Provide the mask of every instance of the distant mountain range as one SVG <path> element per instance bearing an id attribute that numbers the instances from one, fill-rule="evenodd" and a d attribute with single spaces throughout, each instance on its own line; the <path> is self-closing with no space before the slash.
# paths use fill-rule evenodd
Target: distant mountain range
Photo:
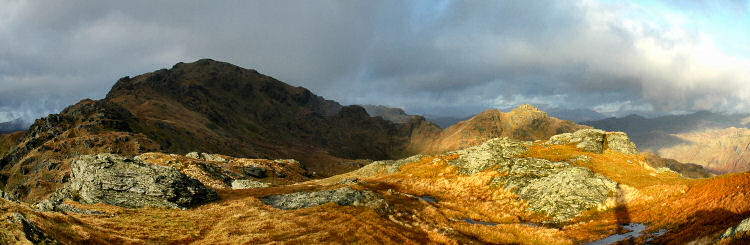
<path id="1" fill-rule="evenodd" d="M 647 118 L 637 115 L 631 115 L 621 118 L 609 118 L 597 121 L 582 122 L 582 124 L 610 131 L 622 131 L 627 133 L 636 144 L 640 150 L 653 152 L 665 157 L 684 162 L 696 163 L 717 174 L 750 170 L 750 154 L 744 154 L 750 142 L 750 114 L 742 114 L 727 115 L 705 111 L 700 111 L 690 114 L 665 116 L 653 118 Z"/>
<path id="2" fill-rule="evenodd" d="M 18 118 L 13 120 L 5 122 L 0 122 L 0 134 L 5 134 L 14 132 L 19 131 L 27 130 L 30 124 L 21 118 Z"/>

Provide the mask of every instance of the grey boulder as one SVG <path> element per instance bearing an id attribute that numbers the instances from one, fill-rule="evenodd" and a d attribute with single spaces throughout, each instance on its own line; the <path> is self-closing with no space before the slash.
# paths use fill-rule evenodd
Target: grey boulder
<path id="1" fill-rule="evenodd" d="M 183 174 L 174 168 L 146 163 L 139 160 L 130 159 L 114 154 L 83 155 L 73 162 L 71 169 L 71 178 L 69 183 L 62 192 L 82 203 L 102 203 L 129 208 L 139 208 L 149 206 L 155 207 L 184 208 L 194 207 L 218 199 L 217 193 L 212 189 L 205 186 L 199 181 Z"/>

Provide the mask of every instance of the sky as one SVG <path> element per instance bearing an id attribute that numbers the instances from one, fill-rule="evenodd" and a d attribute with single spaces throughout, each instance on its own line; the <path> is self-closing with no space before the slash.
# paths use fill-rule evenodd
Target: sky
<path id="1" fill-rule="evenodd" d="M 750 1 L 611 1 L 572 0 L 568 1 L 462 1 L 440 0 L 418 1 L 321 0 L 227 1 L 34 1 L 0 0 L 0 122 L 20 117 L 30 120 L 53 113 L 84 98 L 101 99 L 120 77 L 136 75 L 203 58 L 210 58 L 257 70 L 292 85 L 305 87 L 317 94 L 344 104 L 377 104 L 403 108 L 410 114 L 462 117 L 491 108 L 511 108 L 526 102 L 549 109 L 585 109 L 611 116 L 632 114 L 655 115 L 686 113 L 701 110 L 729 113 L 750 113 Z"/>

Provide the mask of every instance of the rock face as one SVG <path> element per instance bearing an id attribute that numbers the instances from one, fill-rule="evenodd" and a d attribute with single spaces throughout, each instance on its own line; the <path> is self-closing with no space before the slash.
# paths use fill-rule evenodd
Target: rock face
<path id="1" fill-rule="evenodd" d="M 291 210 L 312 207 L 322 205 L 331 202 L 335 203 L 341 206 L 366 206 L 380 210 L 387 205 L 383 199 L 373 192 L 353 189 L 349 187 L 332 190 L 326 190 L 310 192 L 300 192 L 262 197 L 261 201 L 276 208 L 287 210 Z"/>
<path id="2" fill-rule="evenodd" d="M 584 129 L 571 133 L 566 133 L 552 136 L 546 144 L 549 145 L 553 145 L 576 144 L 576 147 L 585 151 L 595 153 L 601 153 L 605 150 L 605 146 L 608 149 L 626 154 L 637 154 L 638 152 L 634 143 L 630 141 L 630 140 L 626 134 L 621 132 L 610 132 L 608 133 L 602 130 L 594 129 Z"/>
<path id="3" fill-rule="evenodd" d="M 497 171 L 505 175 L 492 181 L 496 184 L 502 184 L 504 188 L 511 190 L 525 200 L 529 202 L 530 210 L 543 213 L 553 217 L 555 221 L 562 222 L 569 220 L 583 211 L 596 206 L 606 200 L 616 189 L 617 183 L 610 180 L 603 176 L 594 173 L 587 168 L 574 166 L 566 162 L 552 162 L 544 159 L 526 158 L 515 158 L 500 165 Z"/>
<path id="4" fill-rule="evenodd" d="M 527 146 L 530 142 L 523 143 L 506 138 L 496 138 L 488 141 L 481 145 L 461 150 L 456 152 L 460 157 L 450 162 L 450 164 L 458 166 L 461 172 L 467 174 L 472 174 L 486 170 L 493 166 L 504 163 L 528 150 Z"/>
<path id="5" fill-rule="evenodd" d="M 96 155 L 85 155 L 74 161 L 72 166 L 70 183 L 65 188 L 76 195 L 81 203 L 102 203 L 130 208 L 139 208 L 147 206 L 177 208 L 187 208 L 197 206 L 218 199 L 218 196 L 214 190 L 206 187 L 199 181 L 186 176 L 174 168 L 144 163 L 139 160 L 135 160 L 112 154 L 100 154 Z"/>
<path id="6" fill-rule="evenodd" d="M 729 238 L 735 238 L 741 236 L 749 231 L 750 231 L 750 218 L 747 218 L 739 223 L 737 226 L 729 228 L 723 233 L 720 235 L 719 240 Z"/>

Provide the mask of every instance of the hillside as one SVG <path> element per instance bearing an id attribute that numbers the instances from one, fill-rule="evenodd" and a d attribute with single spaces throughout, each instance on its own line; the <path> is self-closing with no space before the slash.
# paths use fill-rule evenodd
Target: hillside
<path id="1" fill-rule="evenodd" d="M 687 133 L 675 134 L 673 135 L 686 143 L 682 144 L 659 148 L 657 153 L 662 156 L 684 162 L 690 162 L 699 163 L 705 168 L 717 174 L 732 173 L 750 171 L 750 138 L 750 129 L 729 127 L 725 129 L 711 129 L 702 131 Z"/>
<path id="2" fill-rule="evenodd" d="M 451 150 L 455 150 L 480 144 L 492 138 L 501 137 L 508 137 L 517 140 L 543 140 L 548 139 L 552 135 L 574 131 L 585 127 L 574 123 L 570 121 L 566 121 L 551 117 L 546 113 L 530 105 L 522 105 L 517 108 L 507 113 L 494 109 L 487 110 L 467 120 L 459 122 L 443 130 L 437 138 L 431 142 L 424 152 L 427 153 L 437 153 Z"/>
<path id="3" fill-rule="evenodd" d="M 750 175 L 746 173 L 696 180 L 685 179 L 672 172 L 651 168 L 642 155 L 633 154 L 632 144 L 621 134 L 590 130 L 555 136 L 551 141 L 524 142 L 501 138 L 468 149 L 444 154 L 416 156 L 396 161 L 378 161 L 352 172 L 320 180 L 312 180 L 297 184 L 274 183 L 271 169 L 285 172 L 291 178 L 304 178 L 294 163 L 234 158 L 220 155 L 193 154 L 188 157 L 151 153 L 141 155 L 129 160 L 114 160 L 114 164 L 127 164 L 170 166 L 185 174 L 194 176 L 218 192 L 218 199 L 186 210 L 154 207 L 126 208 L 99 202 L 77 202 L 70 198 L 52 207 L 67 211 L 45 211 L 35 206 L 0 200 L 0 216 L 3 220 L 0 238 L 4 243 L 54 241 L 66 244 L 118 244 L 181 243 L 204 244 L 227 243 L 237 244 L 277 242 L 312 243 L 330 243 L 469 244 L 473 243 L 528 244 L 578 244 L 596 241 L 619 242 L 614 235 L 628 233 L 631 237 L 626 243 L 680 244 L 708 241 L 725 244 L 746 242 L 749 234 L 737 225 L 750 216 L 750 203 L 745 201 L 750 190 Z M 245 178 L 242 168 L 264 169 L 270 176 L 250 179 L 270 186 L 245 189 L 230 189 L 218 179 L 227 178 L 233 181 Z M 77 165 L 96 164 L 94 158 L 85 156 L 75 161 Z M 70 183 L 78 183 L 80 176 L 73 176 Z M 129 191 L 137 199 L 138 191 Z M 207 178 L 200 176 L 227 176 Z"/>
<path id="4" fill-rule="evenodd" d="M 748 125 L 748 115 L 741 114 L 727 115 L 702 111 L 691 114 L 659 117 L 655 118 L 645 118 L 635 115 L 622 118 L 611 118 L 598 121 L 583 122 L 582 124 L 607 130 L 622 131 L 629 134 L 640 150 L 654 152 L 664 157 L 674 159 L 681 162 L 689 162 L 698 164 L 714 173 L 719 174 L 746 171 L 750 168 L 744 150 L 750 141 L 745 138 Z"/>
<path id="5" fill-rule="evenodd" d="M 23 136 L 23 132 L 14 132 L 16 133 L 4 134 L 0 134 L 0 159 L 4 156 L 9 152 L 11 148 L 17 144 L 18 139 L 22 137 Z"/>

